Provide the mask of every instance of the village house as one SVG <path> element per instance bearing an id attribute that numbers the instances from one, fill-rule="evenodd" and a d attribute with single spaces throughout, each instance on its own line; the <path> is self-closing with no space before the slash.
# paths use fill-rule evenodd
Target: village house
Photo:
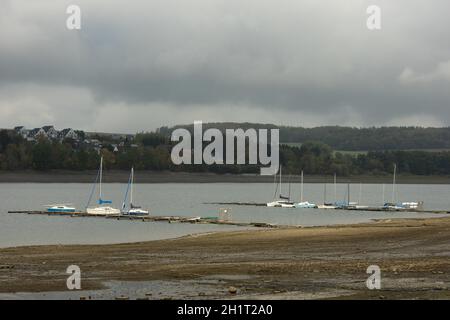
<path id="1" fill-rule="evenodd" d="M 43 128 L 34 128 L 28 132 L 27 140 L 30 141 L 35 141 L 40 138 L 48 138 L 47 134 Z"/>
<path id="2" fill-rule="evenodd" d="M 79 140 L 79 135 L 71 128 L 67 128 L 62 130 L 59 132 L 59 138 L 61 141 L 65 139 L 71 139 L 77 141 Z"/>
<path id="3" fill-rule="evenodd" d="M 42 127 L 42 130 L 44 130 L 46 137 L 53 140 L 53 139 L 57 139 L 59 135 L 59 132 L 53 127 L 55 126 L 47 126 Z"/>
<path id="4" fill-rule="evenodd" d="M 29 141 L 33 142 L 41 138 L 45 138 L 51 140 L 57 140 L 62 141 L 65 139 L 71 139 L 77 141 L 81 139 L 79 132 L 71 128 L 67 128 L 60 131 L 56 130 L 54 126 L 48 125 L 49 126 L 44 126 L 40 128 L 36 128 L 29 130 L 22 126 L 18 126 L 14 128 L 14 131 L 25 139 Z"/>
<path id="5" fill-rule="evenodd" d="M 17 126 L 13 129 L 17 134 L 21 135 L 25 140 L 28 136 L 29 132 L 28 128 L 27 130 L 24 126 Z"/>

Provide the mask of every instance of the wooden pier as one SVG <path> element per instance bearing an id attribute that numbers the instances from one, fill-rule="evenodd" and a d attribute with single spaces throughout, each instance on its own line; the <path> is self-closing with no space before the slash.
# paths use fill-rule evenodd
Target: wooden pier
<path id="1" fill-rule="evenodd" d="M 15 211 L 7 211 L 11 214 L 23 214 L 38 215 L 57 216 L 74 217 L 95 218 L 99 218 L 121 220 L 149 222 L 187 223 L 196 224 L 209 224 L 224 225 L 248 227 L 269 228 L 291 228 L 296 226 L 281 225 L 261 222 L 241 222 L 221 220 L 217 218 L 213 218 L 176 216 L 158 216 L 146 215 L 142 216 L 117 214 L 118 215 L 102 215 L 88 214 L 85 212 L 61 213 L 42 211 L 19 210 Z"/>
<path id="2" fill-rule="evenodd" d="M 292 228 L 301 227 L 303 226 L 282 225 L 260 222 L 237 222 L 230 219 L 221 219 L 218 217 L 197 217 L 175 216 L 158 216 L 148 215 L 140 216 L 119 214 L 115 215 L 101 215 L 89 214 L 85 212 L 59 213 L 47 212 L 47 211 L 19 210 L 9 211 L 7 213 L 12 213 L 36 215 L 58 216 L 73 217 L 97 218 L 134 221 L 151 222 L 183 223 L 200 224 L 209 224 L 224 225 L 246 227 L 269 228 Z M 407 209 L 376 207 L 342 207 L 344 208 L 326 209 L 323 210 L 337 210 L 358 211 L 387 212 L 409 212 L 435 214 L 450 214 L 450 210 L 429 210 Z M 240 202 L 222 202 L 220 203 L 210 203 L 208 204 L 237 206 L 266 206 L 266 203 Z M 301 212 L 301 209 L 296 209 L 300 212 Z"/>
<path id="3" fill-rule="evenodd" d="M 407 212 L 419 213 L 442 214 L 450 214 L 450 210 L 426 210 L 422 209 L 400 208 L 378 207 L 358 207 L 351 206 L 347 207 L 342 207 L 322 209 L 323 210 L 338 210 L 357 211 L 361 211 L 384 212 Z M 266 203 L 248 202 L 209 202 L 204 204 L 216 205 L 239 206 L 255 206 L 259 207 L 263 206 L 266 207 L 267 205 Z M 320 208 L 311 208 L 311 210 L 318 209 Z M 282 209 L 288 209 L 287 207 Z M 290 209 L 296 209 L 295 207 Z M 297 210 L 303 210 L 298 208 Z"/>
<path id="4" fill-rule="evenodd" d="M 373 207 L 359 208 L 355 208 L 349 207 L 351 208 L 340 208 L 335 210 L 339 210 L 358 211 L 365 211 L 386 212 L 407 212 L 420 213 L 441 214 L 450 214 L 450 210 L 424 210 L 418 209 L 398 208 L 393 208 Z"/>
<path id="5" fill-rule="evenodd" d="M 245 206 L 262 206 L 266 207 L 267 205 L 266 203 L 248 202 L 206 202 L 202 204 L 219 205 L 226 205 Z"/>

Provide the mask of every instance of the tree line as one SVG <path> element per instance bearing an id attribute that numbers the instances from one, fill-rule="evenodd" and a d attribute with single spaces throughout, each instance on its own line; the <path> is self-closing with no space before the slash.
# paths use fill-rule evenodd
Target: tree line
<path id="1" fill-rule="evenodd" d="M 259 165 L 185 165 L 177 166 L 172 163 L 170 156 L 172 145 L 168 136 L 160 132 L 144 133 L 137 134 L 132 144 L 127 144 L 116 150 L 112 145 L 104 144 L 100 150 L 87 147 L 81 147 L 72 141 L 54 142 L 42 138 L 36 142 L 28 142 L 14 132 L 3 130 L 0 133 L 0 169 L 12 171 L 17 170 L 37 170 L 42 171 L 58 169 L 83 171 L 97 169 L 99 164 L 99 153 L 103 155 L 106 169 L 128 170 L 133 166 L 138 170 L 201 172 L 210 172 L 222 174 L 231 173 L 235 174 L 250 173 L 259 173 Z M 394 150 L 374 151 L 358 154 L 352 154 L 336 152 L 328 145 L 322 142 L 308 141 L 299 146 L 280 145 L 280 162 L 283 167 L 283 172 L 287 174 L 297 174 L 302 170 L 309 174 L 336 174 L 343 176 L 366 174 L 371 175 L 383 175 L 392 173 L 394 162 L 401 173 L 420 175 L 450 175 L 450 151 L 429 152 L 423 151 L 402 151 Z"/>
<path id="2" fill-rule="evenodd" d="M 278 126 L 270 124 L 242 123 L 207 123 L 202 125 L 205 129 L 210 128 L 217 128 L 223 130 L 241 128 L 245 130 L 249 128 L 257 129 L 262 128 L 272 129 L 277 128 L 280 130 L 280 142 L 299 144 L 310 141 L 318 141 L 328 145 L 335 150 L 350 151 L 372 151 L 395 150 L 434 149 L 450 149 L 450 127 L 436 128 L 410 127 L 370 127 L 366 128 L 331 126 L 326 126 L 310 128 L 283 126 Z M 186 125 L 184 126 L 176 126 L 171 128 L 165 127 L 160 128 L 159 131 L 164 134 L 169 134 L 175 129 L 181 127 L 192 130 L 194 125 Z"/>

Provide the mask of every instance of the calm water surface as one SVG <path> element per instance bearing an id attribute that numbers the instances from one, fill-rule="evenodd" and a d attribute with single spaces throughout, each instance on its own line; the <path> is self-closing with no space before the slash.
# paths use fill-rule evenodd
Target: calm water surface
<path id="1" fill-rule="evenodd" d="M 54 203 L 71 203 L 79 209 L 84 209 L 90 192 L 91 184 L 60 184 L 6 183 L 0 185 L 0 247 L 48 244 L 100 244 L 130 242 L 172 238 L 190 234 L 238 229 L 230 226 L 184 224 L 171 224 L 164 222 L 119 221 L 110 219 L 74 217 L 51 217 L 44 215 L 8 214 L 7 210 L 42 210 L 44 205 Z M 272 200 L 274 191 L 273 184 L 212 183 L 210 184 L 136 184 L 135 189 L 135 203 L 149 209 L 152 215 L 209 216 L 217 216 L 222 205 L 204 204 L 208 202 L 266 202 Z M 417 217 L 438 216 L 430 214 L 408 213 L 359 212 L 334 210 L 290 209 L 244 206 L 228 206 L 231 210 L 233 220 L 247 222 L 264 222 L 294 225 L 312 226 L 357 223 L 365 222 L 378 218 Z M 425 209 L 450 209 L 450 187 L 446 185 L 398 185 L 396 195 L 398 201 L 425 201 Z M 380 205 L 383 200 L 382 185 L 368 184 L 362 185 L 356 184 L 351 186 L 351 201 L 356 201 L 366 205 Z M 126 184 L 104 184 L 104 199 L 113 199 L 115 208 L 121 206 Z M 304 199 L 316 203 L 324 203 L 324 184 L 304 184 Z M 336 197 L 339 201 L 346 199 L 347 185 L 337 184 Z M 334 186 L 329 183 L 326 194 L 327 201 L 333 201 L 335 197 Z M 300 184 L 292 184 L 291 189 L 292 198 L 299 200 Z M 392 197 L 392 187 L 386 184 L 384 200 L 389 202 Z"/>

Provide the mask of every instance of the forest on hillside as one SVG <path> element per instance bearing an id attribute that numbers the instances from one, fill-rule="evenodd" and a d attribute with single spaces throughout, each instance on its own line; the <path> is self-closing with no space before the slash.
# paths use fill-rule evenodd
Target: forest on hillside
<path id="1" fill-rule="evenodd" d="M 434 128 L 412 127 L 371 127 L 365 128 L 334 126 L 325 126 L 310 128 L 282 126 L 276 126 L 272 124 L 238 123 L 207 123 L 203 125 L 205 131 L 208 128 L 217 128 L 223 130 L 240 128 L 245 129 L 252 128 L 256 129 L 263 128 L 271 129 L 278 128 L 280 131 L 280 142 L 285 143 L 296 143 L 300 144 L 310 141 L 314 141 L 323 143 L 329 146 L 334 150 L 349 151 L 373 151 L 396 150 L 415 150 L 426 149 L 441 150 L 450 149 L 450 127 Z M 176 126 L 171 128 L 163 127 L 157 131 L 168 136 L 175 129 L 181 127 L 186 128 L 191 131 L 193 130 L 193 125 L 187 125 L 185 126 Z"/>
<path id="2" fill-rule="evenodd" d="M 81 171 L 97 169 L 99 164 L 99 155 L 103 154 L 106 170 L 111 169 L 128 170 L 133 166 L 138 170 L 172 171 L 228 173 L 238 174 L 243 173 L 259 173 L 259 165 L 173 165 L 170 155 L 173 145 L 168 136 L 160 132 L 141 133 L 136 135 L 133 143 L 123 144 L 118 149 L 115 144 L 105 141 L 100 149 L 89 148 L 70 140 L 58 141 L 51 141 L 47 139 L 40 139 L 36 142 L 30 142 L 11 131 L 1 130 L 0 135 L 0 170 L 34 170 L 45 171 L 54 169 L 73 170 Z M 394 150 L 372 151 L 361 154 L 351 154 L 334 151 L 332 147 L 322 142 L 312 141 L 305 141 L 300 147 L 284 145 L 280 147 L 280 161 L 283 166 L 283 172 L 287 174 L 298 174 L 302 169 L 308 174 L 337 174 L 341 176 L 359 175 L 360 174 L 377 175 L 392 174 L 394 162 L 400 173 L 419 175 L 450 175 L 450 151 L 429 152 L 425 151 L 410 151 Z"/>

